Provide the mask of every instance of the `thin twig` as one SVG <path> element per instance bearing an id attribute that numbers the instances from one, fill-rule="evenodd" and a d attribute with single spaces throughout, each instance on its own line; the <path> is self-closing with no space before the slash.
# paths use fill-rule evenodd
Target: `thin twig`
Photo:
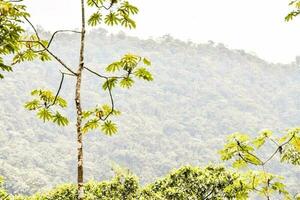
<path id="1" fill-rule="evenodd" d="M 64 67 L 70 72 L 75 75 L 77 76 L 77 73 L 76 73 L 69 67 L 59 58 L 52 52 L 42 43 L 38 32 L 34 25 L 33 25 L 29 19 L 25 16 L 24 17 L 24 18 L 29 24 L 32 28 L 35 33 L 35 34 L 37 37 L 38 41 L 31 41 L 33 42 L 37 42 L 55 59 Z"/>
<path id="2" fill-rule="evenodd" d="M 47 108 L 48 108 L 56 104 L 57 99 L 62 87 L 64 80 L 64 76 L 65 74 L 61 72 L 61 76 L 62 74 L 61 79 L 58 90 L 55 96 L 53 103 L 47 106 Z"/>
<path id="3" fill-rule="evenodd" d="M 264 165 L 268 162 L 275 156 L 278 151 L 280 151 L 280 149 L 281 149 L 291 141 L 295 136 L 295 134 L 293 134 L 289 140 L 288 140 L 284 143 L 278 146 L 278 147 L 275 151 L 267 160 L 263 162 L 263 166 Z"/>

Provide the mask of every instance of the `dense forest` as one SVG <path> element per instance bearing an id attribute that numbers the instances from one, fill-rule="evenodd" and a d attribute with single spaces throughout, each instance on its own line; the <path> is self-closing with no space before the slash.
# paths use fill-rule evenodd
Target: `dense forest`
<path id="1" fill-rule="evenodd" d="M 227 135 L 239 131 L 256 135 L 262 129 L 267 128 L 280 132 L 289 127 L 296 127 L 299 123 L 300 111 L 299 96 L 300 98 L 299 60 L 287 65 L 270 63 L 241 50 L 228 49 L 225 45 L 212 43 L 198 44 L 178 40 L 169 35 L 160 38 L 144 40 L 127 36 L 123 33 L 109 35 L 103 28 L 88 32 L 87 40 L 88 52 L 88 66 L 101 71 L 105 65 L 129 51 L 151 58 L 153 67 L 151 68 L 155 81 L 150 83 L 135 85 L 130 93 L 125 89 L 119 89 L 116 93 L 116 107 L 122 111 L 122 115 L 118 118 L 119 133 L 111 138 L 98 132 L 90 133 L 85 137 L 86 180 L 97 180 L 110 179 L 114 174 L 111 169 L 117 165 L 127 168 L 139 177 L 142 185 L 149 183 L 165 175 L 172 169 L 188 164 L 205 167 L 208 163 L 221 163 L 217 151 L 223 147 Z M 58 87 L 59 77 L 53 69 L 58 65 L 54 62 L 42 63 L 37 61 L 33 63 L 25 63 L 16 67 L 13 73 L 6 74 L 5 81 L 1 81 L 0 90 L 1 94 L 0 99 L 4 106 L 0 106 L 0 138 L 1 142 L 0 151 L 0 173 L 5 179 L 5 186 L 10 193 L 29 194 L 51 188 L 60 183 L 75 182 L 75 138 L 72 129 L 73 123 L 62 129 L 50 123 L 43 123 L 35 118 L 34 114 L 25 110 L 24 103 L 30 99 L 30 91 L 35 88 L 49 88 L 54 90 Z M 76 47 L 78 34 L 60 34 L 57 38 L 52 48 L 70 63 L 78 51 Z M 84 74 L 87 78 L 83 85 L 85 91 L 86 107 L 93 106 L 95 102 L 107 102 L 107 96 L 101 94 L 101 86 L 94 77 Z M 269 168 L 277 174 L 287 177 L 287 184 L 294 193 L 299 187 L 299 167 L 278 165 L 276 160 Z M 74 80 L 67 78 L 63 90 L 63 95 L 70 103 L 69 107 L 74 107 L 72 99 L 74 92 L 71 86 Z M 39 29 L 46 38 L 51 34 Z M 67 116 L 75 116 L 71 111 L 67 111 Z"/>

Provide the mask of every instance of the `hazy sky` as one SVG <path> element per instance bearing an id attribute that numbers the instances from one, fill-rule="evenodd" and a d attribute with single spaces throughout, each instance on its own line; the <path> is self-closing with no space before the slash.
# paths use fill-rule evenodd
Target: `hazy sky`
<path id="1" fill-rule="evenodd" d="M 288 1 L 284 0 L 182 0 L 133 0 L 132 2 L 140 8 L 140 12 L 136 19 L 138 26 L 136 30 L 124 32 L 141 38 L 158 37 L 167 34 L 183 40 L 190 40 L 194 42 L 206 42 L 209 40 L 216 42 L 224 43 L 227 47 L 237 49 L 243 49 L 256 54 L 267 61 L 288 63 L 294 60 L 296 55 L 300 55 L 300 18 L 288 23 L 284 22 L 284 17 L 288 11 Z M 80 19 L 80 0 L 25 0 L 32 15 L 32 21 L 36 24 L 42 25 L 46 29 L 50 30 L 79 28 Z"/>

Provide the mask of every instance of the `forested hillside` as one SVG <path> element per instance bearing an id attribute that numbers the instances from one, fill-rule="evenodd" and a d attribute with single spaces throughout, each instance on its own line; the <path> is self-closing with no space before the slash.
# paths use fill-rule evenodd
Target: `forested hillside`
<path id="1" fill-rule="evenodd" d="M 122 115 L 118 119 L 119 131 L 116 136 L 109 137 L 97 132 L 86 135 L 84 140 L 85 150 L 86 179 L 104 180 L 112 175 L 111 167 L 116 164 L 128 168 L 140 177 L 142 183 L 148 183 L 156 178 L 164 175 L 174 167 L 179 167 L 185 164 L 206 165 L 210 162 L 220 162 L 217 152 L 225 142 L 226 135 L 236 131 L 255 133 L 264 128 L 280 131 L 290 127 L 298 126 L 300 118 L 300 72 L 296 62 L 289 65 L 271 64 L 241 50 L 231 50 L 220 44 L 209 43 L 201 44 L 180 41 L 168 36 L 156 39 L 141 40 L 121 33 L 114 35 L 107 34 L 105 30 L 100 29 L 88 33 L 87 64 L 90 68 L 100 71 L 108 64 L 119 58 L 125 53 L 130 52 L 151 58 L 153 66 L 152 70 L 155 81 L 149 84 L 140 84 L 134 87 L 129 94 L 126 89 L 118 89 L 116 97 L 116 107 L 122 111 Z M 18 66 L 0 82 L 0 99 L 2 103 L 0 109 L 0 167 L 0 174 L 6 178 L 6 186 L 10 192 L 28 194 L 66 182 L 75 182 L 76 140 L 73 123 L 62 129 L 52 124 L 45 124 L 36 118 L 34 114 L 24 109 L 24 103 L 30 99 L 30 91 L 36 88 L 57 89 L 59 84 L 59 66 L 56 62 L 44 63 L 35 62 Z M 55 39 L 52 48 L 67 61 L 71 62 L 78 52 L 78 34 L 62 34 Z M 108 102 L 106 95 L 101 95 L 101 86 L 94 77 L 84 74 L 88 81 L 84 82 L 84 98 L 87 103 L 84 107 L 88 108 L 100 102 Z M 286 175 L 291 189 L 299 187 L 300 171 L 296 167 L 276 168 L 276 164 L 270 166 L 278 175 Z M 72 102 L 74 93 L 71 85 L 75 83 L 73 77 L 67 77 L 62 94 L 69 94 L 65 98 Z M 71 118 L 74 113 L 68 112 Z M 49 37 L 47 32 L 42 33 Z M 67 63 L 75 65 L 78 63 Z"/>

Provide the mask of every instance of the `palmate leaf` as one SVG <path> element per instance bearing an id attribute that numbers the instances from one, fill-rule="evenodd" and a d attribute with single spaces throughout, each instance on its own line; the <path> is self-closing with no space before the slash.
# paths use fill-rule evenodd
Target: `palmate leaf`
<path id="1" fill-rule="evenodd" d="M 63 108 L 67 107 L 67 101 L 59 96 L 58 96 L 55 103 L 57 104 L 55 105 L 58 105 Z"/>
<path id="2" fill-rule="evenodd" d="M 107 81 L 106 80 L 102 86 L 103 90 L 105 90 L 109 89 L 110 90 L 115 87 L 118 81 L 116 78 L 109 78 Z"/>
<path id="3" fill-rule="evenodd" d="M 103 0 L 87 0 L 87 5 L 89 6 L 93 6 L 98 5 L 103 3 Z"/>
<path id="4" fill-rule="evenodd" d="M 53 117 L 51 111 L 49 109 L 43 108 L 39 110 L 37 114 L 37 116 L 45 122 L 48 121 L 50 121 L 52 118 Z"/>
<path id="5" fill-rule="evenodd" d="M 95 12 L 97 13 L 93 13 L 90 17 L 88 21 L 88 24 L 91 26 L 95 26 L 99 24 L 101 22 L 102 18 L 102 14 L 99 12 Z"/>
<path id="6" fill-rule="evenodd" d="M 53 115 L 53 122 L 58 124 L 60 126 L 67 126 L 69 123 L 68 119 L 60 114 L 61 113 L 57 112 L 55 113 L 57 114 Z"/>
<path id="7" fill-rule="evenodd" d="M 140 58 L 140 57 L 137 56 L 132 54 L 126 54 L 126 56 L 125 54 L 121 60 L 121 63 L 124 70 L 129 71 L 127 70 L 131 70 L 136 67 Z"/>
<path id="8" fill-rule="evenodd" d="M 148 81 L 152 81 L 153 79 L 153 77 L 151 73 L 145 68 L 140 68 L 138 69 L 134 72 L 134 73 L 137 78 L 143 79 Z"/>
<path id="9" fill-rule="evenodd" d="M 121 9 L 125 11 L 127 11 L 128 14 L 132 14 L 133 15 L 138 13 L 139 11 L 140 10 L 136 7 L 132 5 L 127 1 L 126 1 L 124 2 L 123 2 L 120 8 Z"/>
<path id="10" fill-rule="evenodd" d="M 39 55 L 39 59 L 44 62 L 46 61 L 50 61 L 51 59 L 50 55 L 46 52 L 40 52 Z"/>
<path id="11" fill-rule="evenodd" d="M 111 12 L 107 15 L 106 16 L 104 21 L 105 23 L 106 24 L 110 26 L 116 25 L 119 24 L 120 20 L 118 17 L 118 14 L 116 13 Z"/>
<path id="12" fill-rule="evenodd" d="M 114 72 L 120 70 L 122 67 L 122 63 L 120 62 L 115 62 L 111 64 L 106 67 L 106 71 L 109 72 Z"/>
<path id="13" fill-rule="evenodd" d="M 83 119 L 87 119 L 88 118 L 95 113 L 92 111 L 83 111 L 82 116 Z"/>
<path id="14" fill-rule="evenodd" d="M 108 105 L 104 104 L 102 107 L 103 114 L 106 115 L 107 115 L 111 112 L 112 108 Z M 114 109 L 112 113 L 112 115 L 119 115 L 122 113 L 118 110 Z"/>
<path id="15" fill-rule="evenodd" d="M 28 101 L 25 105 L 25 108 L 29 110 L 35 110 L 41 106 L 41 104 L 39 100 L 34 100 L 29 102 Z"/>
<path id="16" fill-rule="evenodd" d="M 107 135 L 111 136 L 117 133 L 117 128 L 116 124 L 108 120 L 109 121 L 103 122 L 105 123 L 101 125 L 101 130 Z"/>
<path id="17" fill-rule="evenodd" d="M 132 87 L 133 83 L 134 85 L 134 80 L 133 79 L 129 77 L 127 77 L 123 78 L 120 82 L 120 86 L 124 88 L 128 88 Z"/>
<path id="18" fill-rule="evenodd" d="M 135 21 L 130 18 L 128 17 L 130 16 L 124 15 L 123 14 L 121 20 L 120 18 L 121 25 L 125 27 L 130 29 L 135 28 L 136 28 L 136 24 Z"/>
<path id="19" fill-rule="evenodd" d="M 84 125 L 82 128 L 82 132 L 84 133 L 88 133 L 87 132 L 98 128 L 100 125 L 99 119 L 95 118 L 95 119 L 90 120 L 86 123 Z"/>

